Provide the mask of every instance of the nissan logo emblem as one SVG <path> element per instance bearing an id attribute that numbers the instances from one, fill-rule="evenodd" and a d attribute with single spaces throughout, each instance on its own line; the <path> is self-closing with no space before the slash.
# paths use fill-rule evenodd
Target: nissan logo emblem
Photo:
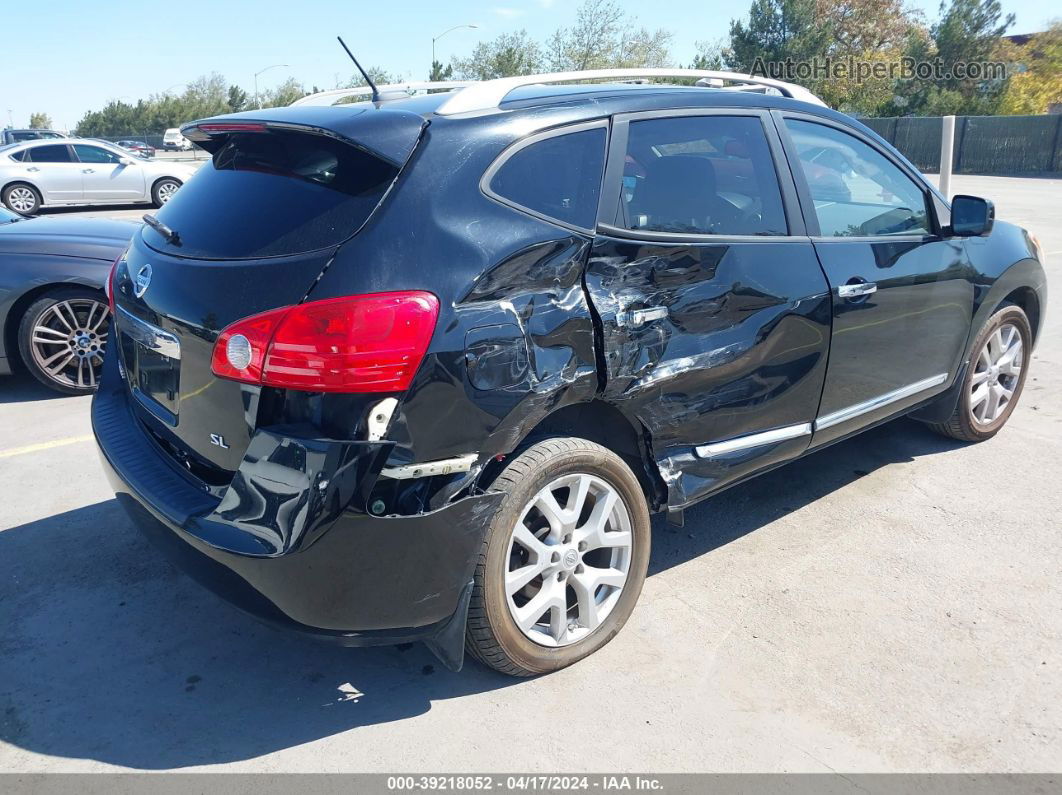
<path id="1" fill-rule="evenodd" d="M 151 280 L 152 272 L 151 264 L 145 264 L 137 271 L 134 282 L 134 295 L 138 298 L 142 297 L 148 288 Z"/>

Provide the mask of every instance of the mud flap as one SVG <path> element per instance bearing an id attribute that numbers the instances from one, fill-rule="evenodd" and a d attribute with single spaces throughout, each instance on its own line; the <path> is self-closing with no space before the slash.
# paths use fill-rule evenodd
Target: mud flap
<path id="1" fill-rule="evenodd" d="M 462 671 L 465 649 L 465 633 L 468 613 L 474 582 L 470 580 L 463 589 L 459 599 L 457 608 L 452 616 L 438 631 L 433 637 L 424 641 L 428 649 L 450 670 L 456 673 Z"/>

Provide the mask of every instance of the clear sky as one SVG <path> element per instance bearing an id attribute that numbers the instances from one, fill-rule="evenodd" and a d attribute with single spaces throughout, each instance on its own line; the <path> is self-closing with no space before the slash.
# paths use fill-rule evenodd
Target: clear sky
<path id="1" fill-rule="evenodd" d="M 102 107 L 110 98 L 129 101 L 171 88 L 181 92 L 183 83 L 214 70 L 252 92 L 255 71 L 276 63 L 289 64 L 260 75 L 260 86 L 269 87 L 293 75 L 308 87 L 330 88 L 348 79 L 353 68 L 333 37 L 341 34 L 364 66 L 378 66 L 412 79 L 425 79 L 430 66 L 432 37 L 457 24 L 477 24 L 478 28 L 451 31 L 436 44 L 440 61 L 469 52 L 478 40 L 521 28 L 543 41 L 555 28 L 572 24 L 577 3 L 570 0 L 214 0 L 179 0 L 171 4 L 102 0 L 8 0 L 0 14 L 0 127 L 11 121 L 17 126 L 27 126 L 30 112 L 46 111 L 60 130 L 74 127 L 85 111 Z M 695 51 L 695 41 L 723 38 L 731 18 L 748 13 L 749 0 L 724 3 L 701 0 L 618 0 L 641 25 L 674 31 L 672 53 L 677 62 L 689 63 Z M 1036 32 L 1061 13 L 1056 0 L 1002 0 L 1004 9 L 1018 16 L 1012 33 Z M 912 0 L 931 20 L 936 17 L 939 0 Z"/>

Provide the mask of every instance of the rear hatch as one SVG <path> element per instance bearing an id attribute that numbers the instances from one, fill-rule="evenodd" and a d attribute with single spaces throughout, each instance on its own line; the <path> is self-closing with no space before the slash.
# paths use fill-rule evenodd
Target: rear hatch
<path id="1" fill-rule="evenodd" d="M 142 227 L 116 271 L 113 285 L 121 368 L 138 417 L 165 452 L 210 486 L 226 486 L 239 464 L 256 427 L 261 387 L 219 378 L 212 373 L 211 357 L 218 334 L 234 322 L 265 311 L 300 304 L 339 246 L 362 228 L 384 200 L 416 146 L 426 121 L 418 115 L 399 110 L 315 108 L 269 110 L 198 122 L 182 129 L 185 135 L 212 153 L 212 157 L 157 214 L 158 225 Z"/>

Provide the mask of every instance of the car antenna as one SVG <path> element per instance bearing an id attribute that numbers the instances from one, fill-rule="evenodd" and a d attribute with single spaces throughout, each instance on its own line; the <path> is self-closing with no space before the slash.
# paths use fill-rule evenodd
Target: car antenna
<path id="1" fill-rule="evenodd" d="M 372 91 L 372 102 L 380 102 L 380 95 L 377 87 L 369 75 L 362 67 L 340 36 L 337 36 L 337 39 L 367 83 Z"/>

